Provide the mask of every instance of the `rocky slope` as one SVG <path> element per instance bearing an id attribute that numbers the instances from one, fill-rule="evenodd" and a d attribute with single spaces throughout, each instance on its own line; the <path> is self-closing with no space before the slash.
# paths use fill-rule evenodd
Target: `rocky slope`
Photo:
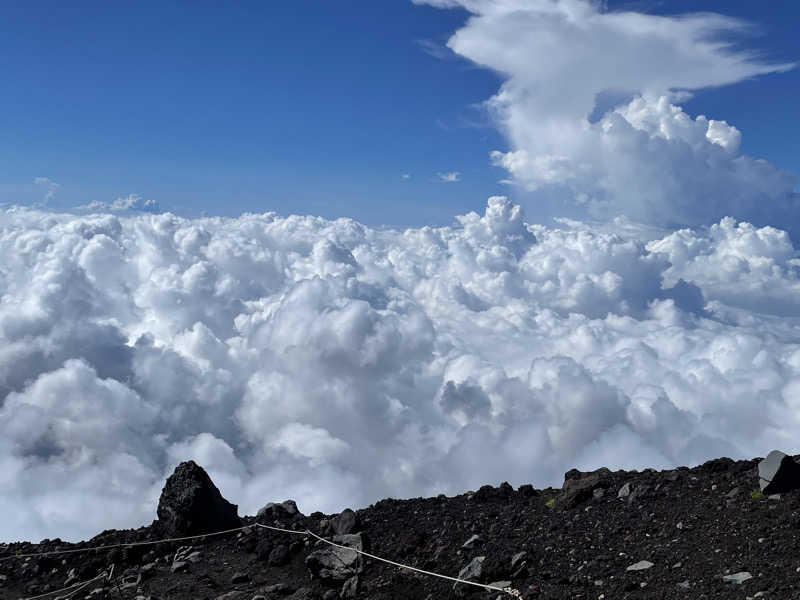
<path id="1" fill-rule="evenodd" d="M 83 588 L 49 594 L 45 598 L 234 600 L 359 598 L 381 600 L 456 598 L 512 598 L 508 594 L 405 570 L 345 549 L 355 548 L 414 567 L 498 587 L 514 586 L 523 598 L 556 599 L 800 598 L 800 490 L 800 480 L 782 484 L 782 495 L 760 494 L 759 459 L 736 461 L 721 457 L 691 469 L 683 467 L 670 471 L 569 471 L 562 489 L 538 490 L 527 484 L 514 489 L 506 483 L 456 496 L 400 500 L 386 499 L 368 507 L 335 515 L 302 515 L 292 501 L 268 505 L 254 517 L 235 517 L 236 506 L 226 502 L 201 468 L 184 462 L 166 482 L 156 522 L 136 530 L 110 530 L 78 545 L 51 540 L 0 545 L 0 599 L 37 596 L 98 577 Z M 210 525 L 246 527 L 238 531 L 188 540 L 28 557 L 24 555 L 148 541 L 208 532 Z M 779 455 L 769 477 L 779 468 L 795 477 L 797 458 L 786 458 L 781 468 Z M 313 536 L 264 529 L 259 524 L 313 533 L 342 547 L 332 546 Z"/>

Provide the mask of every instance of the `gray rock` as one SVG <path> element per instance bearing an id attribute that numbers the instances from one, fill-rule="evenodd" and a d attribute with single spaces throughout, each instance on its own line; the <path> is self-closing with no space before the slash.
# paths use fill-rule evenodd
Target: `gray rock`
<path id="1" fill-rule="evenodd" d="M 800 488 L 800 466 L 791 457 L 780 451 L 773 449 L 758 465 L 759 484 L 762 494 L 767 495 L 783 493 Z"/>
<path id="2" fill-rule="evenodd" d="M 685 580 L 683 581 L 678 583 L 677 586 L 682 588 L 683 589 L 688 589 L 690 588 L 690 584 L 689 580 Z"/>
<path id="3" fill-rule="evenodd" d="M 273 549 L 270 553 L 268 559 L 268 564 L 275 566 L 279 566 L 288 563 L 289 555 L 289 549 L 285 545 L 281 544 Z"/>
<path id="4" fill-rule="evenodd" d="M 234 590 L 221 595 L 217 596 L 215 600 L 237 600 L 245 596 L 245 592 L 239 591 Z"/>
<path id="5" fill-rule="evenodd" d="M 160 496 L 157 512 L 159 524 L 167 536 L 180 536 L 204 534 L 239 527 L 240 522 L 237 512 L 237 506 L 224 499 L 206 472 L 192 460 L 178 465 L 172 475 L 168 478 Z"/>
<path id="6" fill-rule="evenodd" d="M 270 585 L 259 588 L 259 592 L 266 594 L 273 595 L 287 595 L 292 594 L 295 590 L 295 588 L 288 584 L 281 582 L 279 583 Z"/>
<path id="7" fill-rule="evenodd" d="M 322 600 L 335 600 L 338 598 L 338 594 L 333 590 L 327 590 L 323 593 Z"/>
<path id="8" fill-rule="evenodd" d="M 330 525 L 335 533 L 338 535 L 343 535 L 357 532 L 360 528 L 360 523 L 355 512 L 348 508 L 347 508 L 338 515 L 330 520 Z"/>
<path id="9" fill-rule="evenodd" d="M 357 597 L 358 590 L 359 586 L 359 576 L 353 576 L 346 580 L 344 584 L 340 593 L 340 598 L 345 599 L 353 599 Z"/>
<path id="10" fill-rule="evenodd" d="M 304 561 L 313 577 L 343 581 L 362 572 L 363 568 L 362 556 L 353 550 L 363 551 L 363 540 L 361 534 L 349 534 L 345 535 L 334 536 L 333 542 L 347 548 L 327 545 L 309 554 Z"/>
<path id="11" fill-rule="evenodd" d="M 267 600 L 266 596 L 264 596 L 259 594 L 252 596 L 251 600 Z"/>
<path id="12" fill-rule="evenodd" d="M 171 567 L 171 573 L 183 572 L 188 570 L 188 561 L 174 561 Z"/>
<path id="13" fill-rule="evenodd" d="M 491 582 L 487 585 L 494 587 L 502 589 L 506 588 L 511 587 L 511 581 L 507 580 L 502 580 L 498 581 Z"/>
<path id="14" fill-rule="evenodd" d="M 466 581 L 479 582 L 483 574 L 483 564 L 485 560 L 486 556 L 479 556 L 474 558 L 473 558 L 471 562 L 459 571 L 458 578 Z M 456 582 L 453 587 L 453 589 L 458 591 L 464 587 L 460 582 Z"/>
<path id="15" fill-rule="evenodd" d="M 747 572 L 740 572 L 730 575 L 726 575 L 722 577 L 723 581 L 731 582 L 736 584 L 740 584 L 747 580 L 752 578 L 751 573 Z"/>
<path id="16" fill-rule="evenodd" d="M 627 482 L 618 490 L 617 497 L 620 499 L 625 499 L 631 494 L 633 487 L 631 482 Z"/>
<path id="17" fill-rule="evenodd" d="M 481 542 L 481 538 L 478 534 L 473 534 L 462 546 L 462 548 L 471 549 L 473 548 Z"/>
<path id="18" fill-rule="evenodd" d="M 527 551 L 520 551 L 512 556 L 510 566 L 511 564 L 511 570 L 515 570 L 518 567 L 522 565 L 527 557 Z"/>
<path id="19" fill-rule="evenodd" d="M 317 600 L 320 596 L 310 588 L 303 587 L 300 588 L 290 596 L 287 598 L 290 600 Z"/>
<path id="20" fill-rule="evenodd" d="M 246 573 L 242 572 L 235 572 L 231 579 L 231 583 L 235 584 L 240 583 L 248 582 L 250 580 L 250 576 Z"/>
<path id="21" fill-rule="evenodd" d="M 636 571 L 648 569 L 654 566 L 654 563 L 644 560 L 638 562 L 627 567 L 625 571 Z"/>
<path id="22" fill-rule="evenodd" d="M 292 518 L 303 517 L 302 513 L 300 513 L 294 500 L 289 499 L 279 503 L 270 502 L 260 509 L 257 513 L 257 517 L 287 518 L 286 517 Z"/>

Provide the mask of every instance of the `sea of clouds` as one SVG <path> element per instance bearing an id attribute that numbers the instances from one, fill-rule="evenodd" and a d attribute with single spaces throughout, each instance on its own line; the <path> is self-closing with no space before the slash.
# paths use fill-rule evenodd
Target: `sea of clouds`
<path id="1" fill-rule="evenodd" d="M 490 155 L 517 187 L 532 191 L 516 204 L 499 195 L 488 199 L 484 213 L 461 214 L 449 227 L 396 230 L 367 227 L 353 220 L 263 214 L 187 219 L 164 213 L 138 197 L 78 207 L 98 214 L 74 215 L 17 207 L 0 211 L 0 540 L 90 537 L 105 528 L 135 527 L 152 521 L 163 481 L 182 460 L 197 460 L 242 514 L 253 514 L 267 502 L 294 498 L 304 513 L 364 506 L 381 498 L 455 494 L 490 482 L 560 486 L 566 469 L 675 467 L 722 456 L 753 458 L 776 448 L 800 454 L 800 256 L 791 241 L 800 231 L 795 177 L 740 152 L 741 132 L 724 121 L 689 115 L 678 105 L 690 90 L 785 70 L 718 40 L 748 29 L 744 23 L 715 14 L 672 17 L 605 11 L 600 3 L 563 0 L 426 0 L 439 7 L 464 7 L 473 15 L 447 44 L 455 53 L 504 75 L 504 84 L 486 105 L 510 145 Z"/>
<path id="2" fill-rule="evenodd" d="M 0 525 L 3 539 L 86 538 L 105 528 L 133 527 L 151 522 L 163 482 L 178 462 L 192 458 L 206 468 L 225 496 L 250 515 L 267 502 L 293 497 L 305 513 L 363 506 L 382 498 L 451 494 L 502 481 L 559 487 L 568 468 L 665 468 L 725 455 L 737 458 L 758 456 L 773 448 L 800 452 L 800 262 L 785 231 L 724 219 L 709 228 L 658 232 L 618 221 L 596 227 L 566 220 L 560 228 L 526 224 L 521 209 L 502 197 L 492 197 L 483 215 L 468 213 L 450 227 L 398 231 L 370 229 L 352 220 L 249 213 L 238 218 L 183 219 L 169 214 L 72 216 L 15 207 L 0 213 Z"/>

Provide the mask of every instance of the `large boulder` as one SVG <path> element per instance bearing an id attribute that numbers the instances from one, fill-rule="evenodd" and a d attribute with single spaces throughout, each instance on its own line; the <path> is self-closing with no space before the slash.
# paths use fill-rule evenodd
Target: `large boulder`
<path id="1" fill-rule="evenodd" d="M 333 542 L 340 546 L 328 545 L 309 554 L 305 560 L 305 564 L 313 577 L 342 581 L 346 580 L 363 572 L 363 564 L 362 555 L 353 550 L 364 551 L 364 543 L 361 534 L 354 534 L 338 535 L 333 537 Z"/>
<path id="2" fill-rule="evenodd" d="M 163 532 L 170 536 L 200 535 L 239 527 L 241 523 L 237 513 L 237 506 L 225 500 L 204 469 L 191 460 L 180 464 L 168 479 L 162 491 L 157 510 L 158 523 Z"/>
<path id="3" fill-rule="evenodd" d="M 571 509 L 594 497 L 593 490 L 600 489 L 606 490 L 610 485 L 610 476 L 611 472 L 607 468 L 603 467 L 595 471 L 586 473 L 573 469 L 565 473 L 565 481 L 562 487 L 562 491 L 557 497 L 557 503 L 560 507 Z"/>
<path id="4" fill-rule="evenodd" d="M 293 520 L 304 517 L 298 509 L 295 500 L 289 499 L 281 503 L 276 503 L 270 502 L 257 511 L 257 518 L 261 521 L 265 521 L 270 519 L 289 520 Z"/>
<path id="5" fill-rule="evenodd" d="M 341 513 L 330 520 L 330 525 L 336 535 L 344 535 L 358 532 L 361 528 L 361 524 L 355 512 L 351 508 L 346 508 Z"/>
<path id="6" fill-rule="evenodd" d="M 773 449 L 758 465 L 759 484 L 762 493 L 767 495 L 787 492 L 800 488 L 800 466 L 791 457 L 780 451 Z"/>

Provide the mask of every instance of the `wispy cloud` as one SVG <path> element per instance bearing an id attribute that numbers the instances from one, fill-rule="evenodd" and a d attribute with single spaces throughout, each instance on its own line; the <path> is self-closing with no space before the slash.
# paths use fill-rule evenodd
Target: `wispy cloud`
<path id="1" fill-rule="evenodd" d="M 38 177 L 34 178 L 35 185 L 42 186 L 45 190 L 44 202 L 47 203 L 55 197 L 56 192 L 61 186 L 57 183 L 53 181 L 46 177 Z"/>
<path id="2" fill-rule="evenodd" d="M 445 45 L 428 39 L 420 39 L 415 40 L 416 44 L 427 54 L 435 58 L 442 60 L 456 58 L 457 56 L 452 50 Z"/>
<path id="3" fill-rule="evenodd" d="M 411 178 L 411 174 L 407 173 L 403 173 L 401 176 L 402 179 L 404 180 L 408 180 Z"/>
<path id="4" fill-rule="evenodd" d="M 456 182 L 460 181 L 461 177 L 460 172 L 454 171 L 452 172 L 441 172 L 437 173 L 437 177 L 438 177 L 440 181 L 449 183 Z"/>

